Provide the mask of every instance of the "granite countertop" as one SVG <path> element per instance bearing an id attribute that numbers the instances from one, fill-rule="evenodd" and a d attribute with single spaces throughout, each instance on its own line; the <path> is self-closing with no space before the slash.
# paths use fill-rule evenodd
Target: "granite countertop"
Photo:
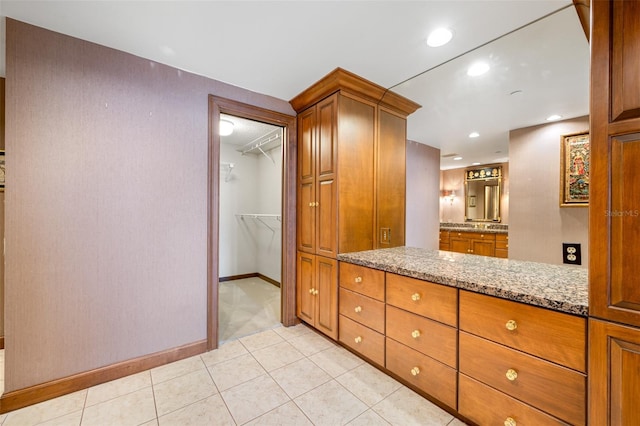
<path id="1" fill-rule="evenodd" d="M 482 229 L 484 228 L 461 227 L 441 227 L 439 231 L 463 232 L 475 233 L 490 234 L 508 234 L 508 230 L 504 229 L 498 229 L 490 228 Z"/>
<path id="2" fill-rule="evenodd" d="M 338 260 L 445 285 L 559 311 L 582 316 L 588 316 L 588 273 L 586 268 L 505 259 L 444 251 L 404 247 L 373 250 L 338 255 Z"/>

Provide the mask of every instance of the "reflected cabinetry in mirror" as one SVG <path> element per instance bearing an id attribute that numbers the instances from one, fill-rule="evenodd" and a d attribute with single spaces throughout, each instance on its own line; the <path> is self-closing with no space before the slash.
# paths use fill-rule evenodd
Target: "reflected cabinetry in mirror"
<path id="1" fill-rule="evenodd" d="M 508 258 L 508 233 L 495 233 L 471 231 L 443 230 L 441 229 L 439 235 L 439 249 L 454 252 L 504 258 Z"/>

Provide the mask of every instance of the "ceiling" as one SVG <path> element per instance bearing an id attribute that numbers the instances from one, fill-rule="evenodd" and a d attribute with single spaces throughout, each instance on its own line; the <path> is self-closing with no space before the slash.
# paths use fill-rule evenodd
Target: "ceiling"
<path id="1" fill-rule="evenodd" d="M 571 0 L 345 1 L 89 1 L 0 1 L 0 16 L 5 16 L 103 45 L 257 92 L 289 100 L 338 66 L 405 96 L 423 106 L 408 119 L 408 138 L 440 149 L 443 156 L 459 154 L 463 160 L 442 159 L 441 168 L 463 167 L 474 162 L 488 163 L 508 160 L 508 130 L 545 123 L 545 117 L 554 113 L 570 118 L 588 114 L 589 48 Z M 429 32 L 439 26 L 449 27 L 455 34 L 450 44 L 437 48 L 428 47 L 425 42 Z M 465 74 L 471 60 L 482 58 L 492 66 L 488 73 L 472 79 Z M 0 74 L 4 75 L 4 23 L 2 19 L 0 62 Z M 481 136 L 472 140 L 466 136 L 473 130 Z"/>

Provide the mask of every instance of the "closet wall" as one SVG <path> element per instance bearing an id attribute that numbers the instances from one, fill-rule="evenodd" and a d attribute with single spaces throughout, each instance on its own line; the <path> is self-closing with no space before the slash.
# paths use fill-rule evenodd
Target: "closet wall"
<path id="1" fill-rule="evenodd" d="M 237 146 L 221 143 L 221 164 L 233 162 L 234 168 L 225 182 L 226 168 L 221 166 L 220 198 L 219 277 L 229 277 L 253 273 L 258 273 L 281 283 L 281 222 L 273 218 L 263 218 L 239 217 L 238 214 L 281 214 L 282 163 L 281 146 L 267 152 L 274 161 L 263 155 L 242 154 L 236 150 Z"/>

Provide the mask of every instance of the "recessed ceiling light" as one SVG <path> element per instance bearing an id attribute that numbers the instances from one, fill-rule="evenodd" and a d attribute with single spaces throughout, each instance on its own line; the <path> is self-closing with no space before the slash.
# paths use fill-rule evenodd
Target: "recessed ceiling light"
<path id="1" fill-rule="evenodd" d="M 473 132 L 468 135 L 469 138 L 476 138 L 480 136 L 478 132 Z"/>
<path id="2" fill-rule="evenodd" d="M 562 116 L 555 114 L 550 116 L 545 120 L 550 121 L 556 121 L 562 118 Z"/>
<path id="3" fill-rule="evenodd" d="M 452 39 L 453 35 L 452 31 L 446 28 L 438 28 L 430 33 L 427 40 L 427 44 L 431 47 L 439 47 L 444 45 L 448 43 Z"/>
<path id="4" fill-rule="evenodd" d="M 233 133 L 234 128 L 234 124 L 230 121 L 226 120 L 220 120 L 219 123 L 219 132 L 220 136 L 227 136 Z"/>
<path id="5" fill-rule="evenodd" d="M 472 65 L 471 65 L 466 73 L 470 76 L 478 76 L 483 74 L 487 72 L 490 68 L 488 64 L 484 62 L 477 62 Z"/>
<path id="6" fill-rule="evenodd" d="M 457 161 L 462 160 L 463 157 L 457 156 L 459 157 L 454 157 L 453 160 Z"/>
<path id="7" fill-rule="evenodd" d="M 477 165 L 480 165 L 482 163 L 478 162 L 475 162 L 471 164 L 475 166 Z"/>

